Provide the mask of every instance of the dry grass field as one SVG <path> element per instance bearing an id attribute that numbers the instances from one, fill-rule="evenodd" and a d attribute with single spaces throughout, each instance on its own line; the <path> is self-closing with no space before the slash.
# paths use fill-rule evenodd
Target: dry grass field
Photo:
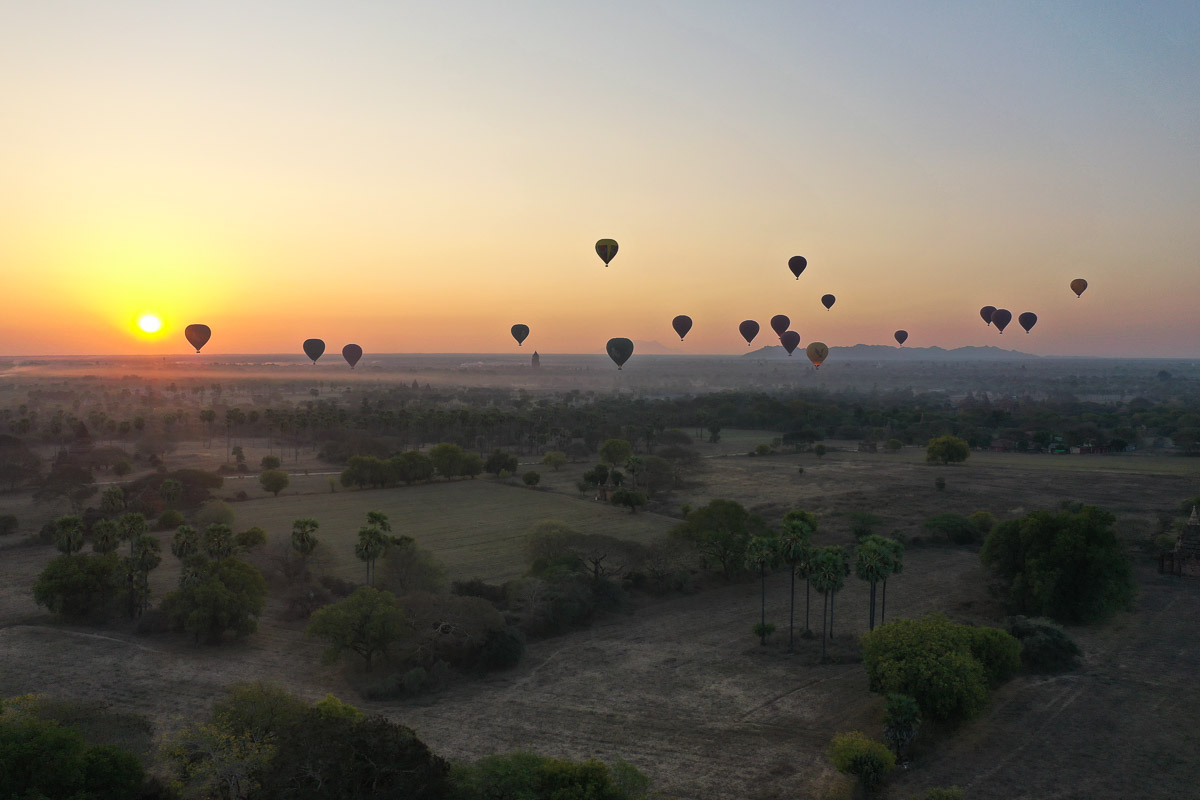
<path id="1" fill-rule="evenodd" d="M 757 619 L 758 583 L 751 581 L 640 603 L 632 613 L 607 617 L 592 628 L 532 644 L 520 667 L 406 702 L 371 703 L 356 697 L 341 669 L 320 665 L 319 645 L 304 638 L 301 623 L 282 621 L 280 603 L 272 600 L 256 635 L 218 647 L 198 647 L 181 636 L 136 636 L 121 624 L 92 630 L 55 624 L 31 599 L 29 586 L 54 551 L 48 547 L 14 546 L 0 551 L 0 696 L 30 691 L 102 700 L 170 727 L 195 717 L 231 682 L 260 679 L 279 681 L 311 699 L 333 692 L 412 726 L 436 750 L 457 759 L 522 748 L 571 757 L 624 758 L 650 774 L 663 797 L 678 798 L 850 797 L 844 778 L 833 772 L 824 753 L 833 733 L 857 728 L 878 736 L 882 701 L 869 693 L 853 644 L 866 625 L 866 586 L 852 578 L 838 600 L 832 663 L 819 664 L 819 640 L 799 640 L 796 654 L 786 655 L 787 575 L 768 577 L 768 618 L 781 627 L 770 647 L 759 647 L 749 628 Z M 1104 626 L 1071 629 L 1086 653 L 1082 669 L 1056 677 L 1021 676 L 1000 689 L 985 714 L 955 730 L 925 731 L 911 769 L 894 776 L 888 797 L 908 798 L 932 786 L 959 784 L 970 798 L 1191 798 L 1200 772 L 1200 695 L 1194 684 L 1200 665 L 1200 582 L 1158 576 L 1139 555 L 1137 608 Z M 911 457 L 834 451 L 819 461 L 813 454 L 710 458 L 691 488 L 674 492 L 664 506 L 733 498 L 771 519 L 796 506 L 817 511 L 823 520 L 817 543 L 849 542 L 849 513 L 866 510 L 881 516 L 880 531 L 916 534 L 923 518 L 937 512 L 988 510 L 1003 518 L 1073 498 L 1111 508 L 1128 534 L 1149 534 L 1150 521 L 1198 490 L 1193 470 L 1141 462 L 1128 472 L 1095 469 L 1060 456 L 1051 470 L 988 454 L 954 467 L 929 467 Z M 534 522 L 553 517 L 585 530 L 644 540 L 668 529 L 674 520 L 652 513 L 633 515 L 579 497 L 573 483 L 586 465 L 571 465 L 558 472 L 541 469 L 548 492 L 482 480 L 362 492 L 299 484 L 284 494 L 234 504 L 238 529 L 257 524 L 282 537 L 296 516 L 315 516 L 327 548 L 347 551 L 328 567 L 356 579 L 362 567 L 351 555 L 353 537 L 367 510 L 386 511 L 396 527 L 436 553 L 452 576 L 500 579 L 520 573 L 520 536 Z M 1001 612 L 989 595 L 976 553 L 967 548 L 910 547 L 902 574 L 888 584 L 888 617 L 938 610 L 962 621 L 996 623 Z M 154 579 L 158 597 L 172 586 L 174 568 L 169 554 Z M 946 476 L 946 490 L 933 488 L 936 475 Z"/>

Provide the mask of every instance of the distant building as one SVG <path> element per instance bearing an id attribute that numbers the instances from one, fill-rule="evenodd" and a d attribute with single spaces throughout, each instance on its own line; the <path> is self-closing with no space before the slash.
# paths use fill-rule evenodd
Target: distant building
<path id="1" fill-rule="evenodd" d="M 532 368 L 540 368 L 540 357 L 537 351 L 535 351 L 532 356 L 531 361 Z"/>
<path id="2" fill-rule="evenodd" d="M 1160 572 L 1169 572 L 1175 575 L 1194 577 L 1200 577 L 1200 518 L 1194 506 L 1189 519 L 1179 536 L 1174 551 L 1166 554 L 1160 562 Z"/>

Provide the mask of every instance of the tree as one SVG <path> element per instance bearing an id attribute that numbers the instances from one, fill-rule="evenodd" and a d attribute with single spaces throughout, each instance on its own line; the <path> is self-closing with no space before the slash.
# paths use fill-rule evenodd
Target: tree
<path id="1" fill-rule="evenodd" d="M 585 472 L 582 477 L 584 481 L 597 487 L 605 484 L 608 480 L 610 471 L 607 465 L 601 464 L 597 464 L 592 469 Z"/>
<path id="2" fill-rule="evenodd" d="M 300 518 L 293 521 L 291 536 L 291 546 L 305 561 L 317 547 L 318 541 L 315 535 L 319 527 L 318 520 L 311 518 Z"/>
<path id="3" fill-rule="evenodd" d="M 148 532 L 149 528 L 145 516 L 138 512 L 131 512 L 122 515 L 117 521 L 119 537 L 122 542 L 130 542 L 130 555 L 133 555 L 134 541 Z"/>
<path id="4" fill-rule="evenodd" d="M 266 582 L 259 570 L 246 562 L 230 557 L 222 560 L 197 566 L 195 579 L 189 581 L 163 599 L 162 607 L 174 629 L 191 633 L 196 641 L 218 642 L 228 630 L 240 638 L 257 630 L 257 617 L 262 613 L 267 592 Z"/>
<path id="5" fill-rule="evenodd" d="M 836 593 L 844 587 L 845 579 L 850 570 L 848 559 L 844 550 L 837 546 L 828 546 L 816 552 L 809 578 L 813 585 L 824 596 L 823 618 L 822 659 L 826 658 L 826 642 L 832 634 L 834 607 L 833 603 Z"/>
<path id="6" fill-rule="evenodd" d="M 17 531 L 19 527 L 19 523 L 16 516 L 9 514 L 0 515 L 0 537 L 11 535 Z"/>
<path id="7" fill-rule="evenodd" d="M 399 596 L 403 597 L 415 592 L 442 592 L 445 587 L 445 569 L 432 552 L 418 545 L 416 541 L 409 537 L 397 537 L 383 556 L 381 585 Z M 373 574 L 373 578 L 380 577 Z"/>
<path id="8" fill-rule="evenodd" d="M 456 477 L 460 474 L 460 470 L 465 454 L 460 446 L 448 443 L 442 443 L 435 446 L 430 450 L 429 457 L 437 474 L 449 479 Z"/>
<path id="9" fill-rule="evenodd" d="M 55 534 L 55 543 L 60 552 L 66 555 L 70 555 L 81 550 L 84 544 L 83 518 L 77 515 L 66 515 L 55 520 L 54 524 Z"/>
<path id="10" fill-rule="evenodd" d="M 462 800 L 507 800 L 545 798 L 560 800 L 638 800 L 647 796 L 649 781 L 632 766 L 619 761 L 611 767 L 594 760 L 576 762 L 523 752 L 488 756 L 473 764 L 455 768 L 456 786 Z"/>
<path id="11" fill-rule="evenodd" d="M 891 572 L 883 579 L 880 619 L 881 624 L 885 621 L 886 603 L 886 593 L 888 577 L 903 572 L 903 559 L 904 547 L 898 540 L 885 538 L 886 547 L 890 549 Z"/>
<path id="12" fill-rule="evenodd" d="M 986 539 L 981 555 L 982 563 L 1007 585 L 1007 601 L 1012 613 L 1049 617 L 1061 622 L 1084 623 L 1106 620 L 1119 610 L 1131 607 L 1136 589 L 1125 548 L 1114 530 L 1115 516 L 1092 505 L 1076 511 L 1053 512 L 1035 511 L 1018 520 L 1007 521 L 995 527 Z"/>
<path id="13" fill-rule="evenodd" d="M 751 517 L 744 507 L 734 501 L 717 499 L 689 514 L 686 520 L 672 530 L 671 535 L 691 542 L 701 554 L 702 559 L 714 561 L 719 564 L 727 580 L 731 579 L 734 571 L 744 565 L 746 549 L 750 539 Z"/>
<path id="14" fill-rule="evenodd" d="M 765 578 L 767 569 L 775 565 L 779 556 L 779 548 L 777 540 L 772 537 L 761 535 L 755 535 L 748 543 L 745 556 L 747 566 L 758 570 L 760 574 L 760 624 L 758 628 L 760 632 L 760 645 L 766 646 L 767 626 L 765 618 Z"/>
<path id="15" fill-rule="evenodd" d="M 373 511 L 367 513 L 368 524 L 359 529 L 355 552 L 356 556 L 367 565 L 367 585 L 373 585 L 373 573 L 375 561 L 381 556 L 385 554 L 394 541 L 391 537 L 386 536 L 391 529 L 387 516 L 381 512 Z"/>
<path id="16" fill-rule="evenodd" d="M 921 723 L 920 707 L 915 699 L 907 695 L 892 692 L 887 697 L 884 722 L 884 739 L 898 759 L 902 759 L 916 736 Z"/>
<path id="17" fill-rule="evenodd" d="M 829 753 L 830 759 L 838 771 L 856 777 L 869 793 L 882 784 L 890 771 L 894 768 L 896 759 L 892 752 L 882 743 L 872 740 L 860 731 L 851 731 L 834 737 Z"/>
<path id="18" fill-rule="evenodd" d="M 537 471 L 530 470 L 524 473 L 522 477 L 522 480 L 525 485 L 531 487 L 535 487 L 539 484 L 541 477 Z"/>
<path id="19" fill-rule="evenodd" d="M 458 474 L 463 477 L 474 478 L 483 472 L 484 464 L 482 457 L 475 453 L 466 451 L 463 455 L 458 467 Z"/>
<path id="20" fill-rule="evenodd" d="M 102 513 L 111 516 L 115 516 L 125 509 L 124 491 L 118 486 L 114 486 L 106 489 L 102 492 L 100 509 Z"/>
<path id="21" fill-rule="evenodd" d="M 172 508 L 178 503 L 182 496 L 183 492 L 183 486 L 182 482 L 176 479 L 168 478 L 159 485 L 158 493 L 168 508 Z"/>
<path id="22" fill-rule="evenodd" d="M 275 470 L 281 468 L 281 459 L 277 456 L 271 455 L 267 455 L 262 457 L 260 464 L 262 470 Z"/>
<path id="23" fill-rule="evenodd" d="M 7 702 L 0 712 L 0 777 L 6 798 L 126 798 L 139 796 L 145 774 L 137 755 L 111 745 L 88 746 L 82 734 L 76 729 L 39 716 L 36 709 L 28 709 L 34 698 L 17 698 L 16 702 Z"/>
<path id="24" fill-rule="evenodd" d="M 926 453 L 926 462 L 931 463 L 939 463 L 945 465 L 951 463 L 960 463 L 966 461 L 970 455 L 970 446 L 966 440 L 953 436 L 948 435 L 931 439 L 927 444 Z"/>
<path id="25" fill-rule="evenodd" d="M 873 630 L 875 622 L 875 601 L 877 584 L 885 580 L 892 570 L 892 550 L 883 537 L 871 535 L 856 548 L 855 572 L 858 577 L 870 584 L 869 630 Z"/>
<path id="26" fill-rule="evenodd" d="M 270 492 L 277 497 L 279 493 L 288 487 L 290 481 L 288 473 L 275 469 L 263 471 L 260 475 L 260 484 L 265 491 Z"/>
<path id="27" fill-rule="evenodd" d="M 660 492 L 671 489 L 675 482 L 675 468 L 667 459 L 657 455 L 648 455 L 643 457 L 639 481 L 641 487 L 649 496 L 654 497 Z"/>
<path id="28" fill-rule="evenodd" d="M 36 480 L 41 471 L 42 460 L 26 443 L 17 437 L 0 434 L 0 481 L 11 491 L 28 481 Z"/>
<path id="29" fill-rule="evenodd" d="M 374 657 L 385 654 L 395 644 L 410 635 L 403 612 L 393 594 L 366 586 L 358 589 L 346 599 L 315 611 L 306 632 L 310 636 L 324 639 L 328 644 L 324 657 L 325 663 L 334 663 L 347 651 L 355 653 L 364 659 L 367 671 L 371 670 Z"/>
<path id="30" fill-rule="evenodd" d="M 631 444 L 627 440 L 621 439 L 607 439 L 599 450 L 600 457 L 611 466 L 615 467 L 619 465 L 624 465 L 633 455 L 633 449 Z"/>
<path id="31" fill-rule="evenodd" d="M 204 529 L 201 542 L 202 551 L 207 558 L 217 561 L 233 556 L 236 551 L 236 547 L 231 526 L 222 524 L 210 524 Z"/>
<path id="32" fill-rule="evenodd" d="M 265 530 L 257 525 L 237 533 L 234 537 L 235 552 L 242 553 L 264 546 L 267 542 L 267 535 Z"/>
<path id="33" fill-rule="evenodd" d="M 628 507 L 632 513 L 636 514 L 638 508 L 646 505 L 647 501 L 646 497 L 642 492 L 623 488 L 615 490 L 612 494 L 611 499 L 612 504 Z"/>
<path id="34" fill-rule="evenodd" d="M 142 534 L 131 542 L 131 555 L 123 560 L 123 565 L 127 584 L 128 602 L 128 613 L 131 619 L 139 617 L 148 604 L 150 594 L 149 573 L 161 563 L 161 547 L 157 538 L 149 534 Z"/>
<path id="35" fill-rule="evenodd" d="M 420 451 L 412 450 L 403 453 L 389 460 L 388 464 L 393 476 L 394 480 L 410 484 L 420 481 L 428 481 L 434 476 L 434 465 L 430 457 Z"/>
<path id="36" fill-rule="evenodd" d="M 87 622 L 102 622 L 111 616 L 121 589 L 121 575 L 119 559 L 113 553 L 64 555 L 54 559 L 40 573 L 33 588 L 34 598 L 37 604 L 45 607 L 52 613 L 68 621 Z"/>
<path id="37" fill-rule="evenodd" d="M 210 500 L 203 503 L 197 511 L 194 517 L 195 525 L 206 527 L 213 524 L 220 524 L 232 527 L 235 517 L 234 511 L 227 502 L 217 500 Z"/>
<path id="38" fill-rule="evenodd" d="M 495 450 L 488 458 L 485 463 L 484 470 L 498 477 L 503 471 L 514 475 L 519 468 L 519 462 L 516 456 L 501 450 Z"/>
<path id="39" fill-rule="evenodd" d="M 120 544 L 120 535 L 118 525 L 113 520 L 101 519 L 94 523 L 92 531 L 92 545 L 93 551 L 99 554 L 112 553 Z"/>
<path id="40" fill-rule="evenodd" d="M 545 452 L 542 460 L 542 464 L 550 467 L 556 471 L 568 463 L 568 458 L 565 452 L 556 450 Z"/>
<path id="41" fill-rule="evenodd" d="M 817 444 L 813 450 L 814 454 L 820 459 L 827 453 L 827 449 L 826 445 L 822 444 Z"/>
<path id="42" fill-rule="evenodd" d="M 179 561 L 184 561 L 200 553 L 200 539 L 198 531 L 191 526 L 183 525 L 176 530 L 171 543 L 171 552 Z"/>
<path id="43" fill-rule="evenodd" d="M 816 531 L 818 523 L 817 518 L 809 512 L 801 510 L 793 510 L 784 515 L 783 528 L 779 542 L 779 555 L 782 561 L 788 565 L 790 574 L 789 607 L 789 626 L 788 651 L 793 652 L 795 580 L 800 565 L 809 561 L 811 550 L 811 536 Z M 808 591 L 807 568 L 804 573 L 806 580 L 806 616 L 805 627 L 807 632 L 808 626 L 807 597 Z"/>

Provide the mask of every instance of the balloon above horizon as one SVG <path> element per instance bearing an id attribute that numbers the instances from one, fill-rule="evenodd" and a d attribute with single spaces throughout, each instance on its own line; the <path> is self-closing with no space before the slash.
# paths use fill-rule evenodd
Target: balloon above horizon
<path id="1" fill-rule="evenodd" d="M 530 330 L 528 326 L 523 324 L 514 324 L 511 328 L 511 334 L 517 342 L 519 346 L 522 346 L 524 340 L 529 336 Z"/>
<path id="2" fill-rule="evenodd" d="M 790 327 L 790 320 L 788 316 L 781 314 L 772 317 L 770 321 L 770 326 L 777 335 L 780 336 Z"/>
<path id="3" fill-rule="evenodd" d="M 794 256 L 788 260 L 788 267 L 797 280 L 807 266 L 807 259 L 803 256 Z"/>
<path id="4" fill-rule="evenodd" d="M 211 339 L 211 330 L 208 325 L 200 324 L 190 324 L 185 329 L 185 337 L 189 343 L 195 348 L 196 353 L 200 353 L 201 349 Z"/>
<path id="5" fill-rule="evenodd" d="M 314 365 L 324 352 L 326 346 L 324 340 L 313 338 L 305 340 L 302 346 L 305 355 L 311 359 Z"/>
<path id="6" fill-rule="evenodd" d="M 611 338 L 606 345 L 606 350 L 611 359 L 615 362 L 620 371 L 624 363 L 626 363 L 633 353 L 634 349 L 634 344 L 629 338 Z"/>
<path id="7" fill-rule="evenodd" d="M 682 342 L 689 331 L 690 331 L 693 325 L 692 319 L 686 315 L 678 315 L 672 321 L 672 327 L 678 336 Z"/>
<path id="8" fill-rule="evenodd" d="M 1077 298 L 1081 297 L 1082 293 L 1088 288 L 1088 283 L 1086 279 L 1078 278 L 1071 281 L 1070 286 L 1071 290 L 1076 294 Z"/>
<path id="9" fill-rule="evenodd" d="M 790 357 L 801 342 L 801 337 L 796 331 L 786 330 L 780 337 L 780 341 Z"/>
<path id="10" fill-rule="evenodd" d="M 362 348 L 356 344 L 347 344 L 342 349 L 342 356 L 353 370 L 356 365 L 364 354 Z"/>
<path id="11" fill-rule="evenodd" d="M 614 239 L 606 238 L 597 241 L 595 247 L 597 253 L 607 267 L 618 251 L 618 244 Z"/>
<path id="12" fill-rule="evenodd" d="M 748 347 L 758 333 L 760 329 L 759 323 L 753 320 L 746 320 L 739 324 L 739 332 L 746 341 Z"/>
<path id="13" fill-rule="evenodd" d="M 908 338 L 909 334 L 906 330 L 897 330 L 894 334 L 894 338 L 900 346 L 903 346 Z"/>
<path id="14" fill-rule="evenodd" d="M 993 316 L 996 310 L 996 307 L 988 305 L 981 308 L 979 313 L 981 317 L 990 328 Z"/>
<path id="15" fill-rule="evenodd" d="M 836 301 L 836 297 L 831 294 L 826 294 L 821 297 L 821 302 L 827 310 L 832 308 Z"/>
<path id="16" fill-rule="evenodd" d="M 1032 312 L 1024 312 L 1018 316 L 1018 322 L 1025 331 L 1027 335 L 1037 322 L 1037 315 Z"/>
<path id="17" fill-rule="evenodd" d="M 816 369 L 827 359 L 829 353 L 829 348 L 824 342 L 811 342 L 806 349 L 806 354 Z"/>
<path id="18" fill-rule="evenodd" d="M 992 314 L 991 321 L 1002 335 L 1005 328 L 1012 321 L 1012 312 L 1006 309 L 998 309 Z"/>

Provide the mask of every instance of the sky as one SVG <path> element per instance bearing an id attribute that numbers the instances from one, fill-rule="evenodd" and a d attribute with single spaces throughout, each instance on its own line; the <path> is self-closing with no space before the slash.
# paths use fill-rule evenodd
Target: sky
<path id="1" fill-rule="evenodd" d="M 661 342 L 686 354 L 746 352 L 736 326 L 745 318 L 763 324 L 756 346 L 773 340 L 767 320 L 785 313 L 804 342 L 891 344 L 896 328 L 909 331 L 908 346 L 995 345 L 1039 354 L 1200 357 L 1200 4 L 1192 2 L 505 2 L 104 2 L 0 2 L 0 355 L 185 353 L 184 325 L 206 322 L 214 333 L 205 353 L 298 352 L 304 338 L 322 337 L 333 352 L 354 341 L 370 352 L 509 352 L 513 322 L 532 328 L 524 347 L 546 353 L 601 352 L 610 336 Z M 1014 325 L 1001 337 L 977 315 L 984 304 L 1039 314 L 1031 336 Z M 593 243 L 611 236 L 621 245 L 609 268 L 596 256 Z M 674 315 L 689 314 L 696 324 L 683 343 L 670 330 Z M 134 321 L 148 313 L 162 318 L 159 334 L 138 334 Z M 810 262 L 799 281 L 786 268 L 793 254 Z M 1067 286 L 1078 276 L 1091 284 L 1080 299 Z M 826 292 L 838 298 L 829 312 L 818 301 Z"/>

